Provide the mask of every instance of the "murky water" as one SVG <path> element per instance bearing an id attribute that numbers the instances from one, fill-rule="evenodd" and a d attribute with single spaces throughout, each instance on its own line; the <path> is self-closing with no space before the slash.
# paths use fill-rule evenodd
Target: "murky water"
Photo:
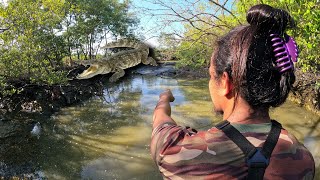
<path id="1" fill-rule="evenodd" d="M 176 122 L 182 125 L 187 125 L 197 129 L 207 129 L 222 119 L 211 112 L 212 106 L 209 96 L 206 79 L 198 80 L 182 80 L 169 78 L 151 77 L 145 77 L 137 75 L 121 82 L 113 87 L 105 87 L 103 97 L 95 97 L 81 105 L 62 109 L 48 120 L 40 120 L 42 128 L 42 135 L 33 142 L 34 154 L 28 155 L 37 167 L 37 175 L 51 179 L 148 179 L 162 179 L 154 163 L 151 159 L 149 147 L 150 142 L 152 115 L 153 109 L 157 102 L 159 94 L 166 88 L 171 88 L 176 99 L 172 107 L 172 115 Z M 319 171 L 320 160 L 320 117 L 309 112 L 293 103 L 287 102 L 282 107 L 272 110 L 272 117 L 278 120 L 302 142 L 307 146 L 314 156 Z M 23 153 L 17 156 L 23 157 Z M 319 172 L 316 178 L 320 178 Z"/>

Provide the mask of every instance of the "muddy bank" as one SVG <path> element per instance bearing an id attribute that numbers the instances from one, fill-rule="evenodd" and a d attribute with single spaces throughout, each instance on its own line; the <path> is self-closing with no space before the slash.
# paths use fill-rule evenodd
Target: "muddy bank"
<path id="1" fill-rule="evenodd" d="M 20 92 L 9 96 L 0 96 L 0 119 L 5 119 L 21 114 L 30 113 L 47 114 L 49 115 L 56 111 L 61 107 L 73 104 L 88 99 L 91 95 L 99 93 L 101 90 L 102 85 L 99 80 L 95 79 L 96 80 L 80 81 L 76 81 L 78 80 L 71 81 L 66 85 L 51 85 L 53 86 L 43 85 L 29 84 L 25 83 L 12 85 Z"/>
<path id="2" fill-rule="evenodd" d="M 289 99 L 310 110 L 320 115 L 320 74 L 310 73 L 306 73 L 302 72 L 299 68 L 296 71 L 296 80 L 294 84 L 292 89 L 292 93 L 289 95 Z"/>
<path id="3" fill-rule="evenodd" d="M 35 164 L 31 161 L 37 156 L 38 152 L 36 145 L 41 131 L 41 124 L 37 121 L 40 119 L 48 120 L 53 113 L 57 112 L 60 108 L 85 101 L 91 97 L 102 92 L 102 82 L 100 81 L 101 77 L 95 78 L 97 79 L 85 81 L 71 81 L 66 85 L 52 85 L 54 86 L 30 84 L 26 82 L 13 83 L 12 85 L 21 92 L 10 96 L 0 96 L 0 178 L 11 179 L 9 178 L 26 179 L 32 179 L 37 178 L 41 175 L 37 175 L 36 170 L 37 164 Z M 22 154 L 23 152 L 27 152 L 23 158 L 15 156 L 18 154 Z"/>
<path id="4" fill-rule="evenodd" d="M 71 80 L 68 85 L 45 86 L 22 84 L 15 85 L 16 88 L 24 89 L 21 92 L 10 97 L 0 97 L 0 120 L 3 119 L 5 114 L 14 115 L 18 113 L 37 113 L 49 115 L 59 110 L 59 108 L 83 101 L 91 97 L 91 96 L 101 94 L 101 90 L 108 82 L 108 78 L 111 75 L 100 75 L 87 80 Z M 320 115 L 320 86 L 315 84 L 320 82 L 320 75 L 307 73 L 303 73 L 300 69 L 296 69 L 296 81 L 292 89 L 292 93 L 289 95 L 289 99 Z M 208 68 L 204 67 L 204 68 L 195 69 L 186 67 L 178 68 L 175 66 L 175 62 L 169 62 L 161 62 L 157 67 L 141 65 L 127 69 L 125 77 L 133 73 L 135 74 L 157 76 L 168 78 L 174 77 L 179 78 L 209 78 Z"/>
<path id="5" fill-rule="evenodd" d="M 111 86 L 117 82 L 111 84 L 108 80 L 111 74 L 99 75 L 89 79 L 83 80 L 78 80 L 74 79 L 69 81 L 66 85 L 39 85 L 24 81 L 14 81 L 9 84 L 20 92 L 9 96 L 2 96 L 0 92 L 0 120 L 13 119 L 16 117 L 34 114 L 46 116 L 49 116 L 60 109 L 62 107 L 69 106 L 76 103 L 80 103 L 95 95 L 102 94 L 102 90 L 104 86 Z M 159 65 L 155 67 L 153 66 L 139 65 L 125 70 L 126 74 L 119 81 L 126 78 L 132 74 L 139 74 L 143 76 L 157 76 L 170 78 L 175 77 L 193 78 L 198 77 L 207 77 L 207 70 L 196 70 L 184 68 L 180 69 L 175 68 L 175 62 L 166 62 L 164 63 L 159 63 Z M 76 69 L 67 75 L 71 79 L 85 69 L 80 68 L 79 71 Z"/>
<path id="6" fill-rule="evenodd" d="M 177 70 L 176 77 L 183 78 L 208 78 L 208 80 L 210 76 L 208 70 L 208 68 L 207 67 L 203 67 L 198 69 L 194 69 L 189 67 L 183 67 L 175 69 Z"/>
<path id="7" fill-rule="evenodd" d="M 82 80 L 72 79 L 78 74 L 85 69 L 75 69 L 68 74 L 70 79 L 68 83 L 64 85 L 39 85 L 24 81 L 15 81 L 9 84 L 20 92 L 9 96 L 2 96 L 0 92 L 0 120 L 13 119 L 16 117 L 33 114 L 49 116 L 60 109 L 62 107 L 69 106 L 73 104 L 80 103 L 88 99 L 93 96 L 97 96 L 101 95 L 104 87 L 112 86 L 116 84 L 134 73 L 136 74 L 156 76 L 168 76 L 172 77 L 176 75 L 176 71 L 174 68 L 174 64 L 170 63 L 166 64 L 160 64 L 156 67 L 143 65 L 142 64 L 125 70 L 126 75 L 116 82 L 112 83 L 108 80 L 112 73 L 104 75 L 98 75 L 92 78 Z"/>

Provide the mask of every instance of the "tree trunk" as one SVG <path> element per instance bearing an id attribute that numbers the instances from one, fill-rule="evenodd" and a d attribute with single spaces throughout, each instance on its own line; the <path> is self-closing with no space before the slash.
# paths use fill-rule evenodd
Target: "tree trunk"
<path id="1" fill-rule="evenodd" d="M 77 50 L 77 57 L 79 61 L 80 59 L 80 53 L 78 49 Z"/>

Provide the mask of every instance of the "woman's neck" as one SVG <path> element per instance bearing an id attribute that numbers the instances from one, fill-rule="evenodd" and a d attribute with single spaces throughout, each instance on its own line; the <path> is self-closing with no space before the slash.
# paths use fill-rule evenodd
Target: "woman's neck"
<path id="1" fill-rule="evenodd" d="M 256 108 L 254 109 L 248 105 L 248 103 L 241 99 L 238 99 L 238 101 L 235 106 L 229 107 L 227 111 L 223 114 L 223 118 L 226 120 L 230 121 L 232 123 L 249 124 L 253 124 L 266 123 L 270 122 L 269 109 L 267 108 Z"/>

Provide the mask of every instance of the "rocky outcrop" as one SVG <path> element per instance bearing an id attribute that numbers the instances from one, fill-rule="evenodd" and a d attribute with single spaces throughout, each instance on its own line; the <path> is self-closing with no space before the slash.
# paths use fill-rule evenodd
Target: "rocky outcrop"
<path id="1" fill-rule="evenodd" d="M 51 114 L 56 111 L 60 108 L 69 105 L 85 100 L 94 95 L 102 92 L 102 85 L 99 80 L 99 76 L 94 79 L 83 81 L 75 80 L 71 81 L 66 85 L 40 85 L 24 83 L 12 84 L 20 92 L 9 96 L 0 96 L 0 110 L 1 112 L 0 119 L 4 119 L 6 115 L 13 116 L 18 113 L 36 113 L 41 114 L 46 113 Z"/>
<path id="2" fill-rule="evenodd" d="M 289 99 L 295 102 L 320 115 L 320 74 L 312 73 L 307 73 L 303 72 L 299 69 L 297 69 L 296 72 L 296 81 L 293 86 L 292 91 L 292 92 L 289 97 Z"/>

